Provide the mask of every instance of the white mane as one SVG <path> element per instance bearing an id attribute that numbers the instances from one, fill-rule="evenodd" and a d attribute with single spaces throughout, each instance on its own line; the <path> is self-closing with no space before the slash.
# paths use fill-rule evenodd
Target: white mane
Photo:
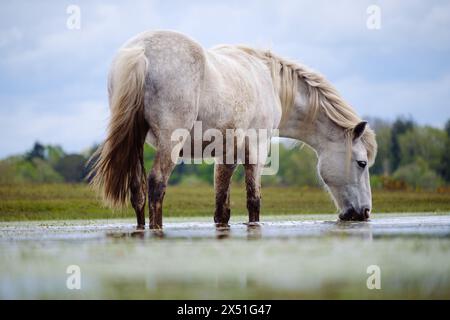
<path id="1" fill-rule="evenodd" d="M 308 92 L 310 111 L 309 120 L 313 121 L 316 117 L 319 111 L 323 111 L 328 117 L 333 122 L 344 129 L 350 142 L 352 138 L 352 132 L 356 125 L 362 121 L 351 106 L 345 102 L 335 88 L 321 75 L 300 64 L 294 62 L 280 57 L 268 51 L 260 50 L 244 46 L 237 46 L 237 48 L 264 61 L 268 66 L 271 71 L 272 78 L 278 92 L 284 115 L 288 114 L 293 105 L 297 88 L 298 80 L 303 81 L 306 85 Z M 362 136 L 362 140 L 367 150 L 369 162 L 373 164 L 377 151 L 377 144 L 375 138 L 375 134 L 372 129 L 367 128 Z"/>

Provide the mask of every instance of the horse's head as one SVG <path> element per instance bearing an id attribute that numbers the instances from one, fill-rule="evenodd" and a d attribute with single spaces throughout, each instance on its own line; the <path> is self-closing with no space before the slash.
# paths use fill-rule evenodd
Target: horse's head
<path id="1" fill-rule="evenodd" d="M 370 162 L 374 160 L 369 159 L 369 152 L 363 140 L 363 136 L 366 129 L 367 122 L 360 122 L 351 132 L 351 136 L 347 138 L 331 139 L 326 146 L 319 154 L 319 158 L 318 167 L 320 176 L 330 192 L 340 212 L 339 218 L 342 220 L 354 220 L 363 221 L 369 218 L 372 205 L 372 200 L 369 173 Z"/>

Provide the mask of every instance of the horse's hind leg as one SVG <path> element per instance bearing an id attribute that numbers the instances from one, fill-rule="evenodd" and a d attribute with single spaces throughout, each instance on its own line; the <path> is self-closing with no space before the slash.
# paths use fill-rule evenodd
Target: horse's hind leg
<path id="1" fill-rule="evenodd" d="M 146 190 L 145 173 L 142 165 L 139 165 L 136 170 L 135 174 L 131 182 L 130 187 L 131 196 L 130 198 L 132 206 L 135 211 L 137 219 L 137 229 L 145 229 L 145 212 L 146 194 Z"/>
<path id="2" fill-rule="evenodd" d="M 230 186 L 231 178 L 236 167 L 236 164 L 215 164 L 215 177 L 214 181 L 215 185 L 216 201 L 216 206 L 214 218 L 217 227 L 227 227 L 230 217 Z"/>
<path id="3" fill-rule="evenodd" d="M 171 150 L 167 150 L 166 148 L 161 148 L 157 151 L 153 167 L 148 178 L 148 194 L 149 200 L 150 222 L 150 229 L 162 229 L 162 207 L 166 188 L 170 175 L 176 164 L 171 158 Z"/>
<path id="4" fill-rule="evenodd" d="M 260 208 L 261 193 L 260 192 L 260 184 L 261 166 L 257 164 L 244 164 L 245 172 L 245 177 L 247 196 L 247 206 L 249 217 L 249 223 L 255 223 L 259 222 Z"/>

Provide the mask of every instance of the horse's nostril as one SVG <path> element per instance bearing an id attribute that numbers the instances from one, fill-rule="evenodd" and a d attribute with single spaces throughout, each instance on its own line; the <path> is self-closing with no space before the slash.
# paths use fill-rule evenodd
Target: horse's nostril
<path id="1" fill-rule="evenodd" d="M 365 219 L 368 219 L 370 216 L 370 208 L 366 208 L 368 207 L 364 208 L 363 209 L 363 215 Z"/>

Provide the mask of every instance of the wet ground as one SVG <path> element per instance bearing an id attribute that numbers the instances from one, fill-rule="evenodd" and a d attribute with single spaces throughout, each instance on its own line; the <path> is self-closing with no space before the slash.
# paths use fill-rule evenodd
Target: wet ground
<path id="1" fill-rule="evenodd" d="M 336 215 L 300 215 L 265 218 L 259 226 L 247 226 L 244 217 L 234 217 L 230 230 L 216 230 L 209 219 L 166 219 L 164 232 L 136 231 L 133 220 L 61 221 L 0 223 L 0 298 L 185 298 L 189 299 L 218 298 L 387 298 L 450 298 L 450 214 L 418 214 L 377 214 L 368 222 L 336 222 Z M 79 269 L 81 289 L 67 289 L 67 279 L 73 287 L 77 273 L 67 274 L 68 266 L 70 271 Z M 381 288 L 369 289 L 367 284 L 369 276 L 369 288 L 379 284 Z"/>

